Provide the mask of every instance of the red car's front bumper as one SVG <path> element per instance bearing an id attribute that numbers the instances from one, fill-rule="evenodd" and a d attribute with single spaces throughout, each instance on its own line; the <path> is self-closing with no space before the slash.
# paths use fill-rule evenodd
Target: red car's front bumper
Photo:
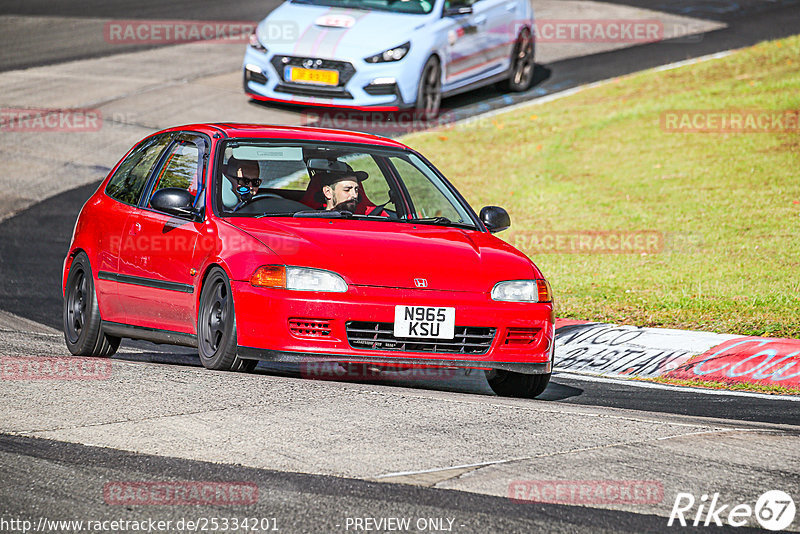
<path id="1" fill-rule="evenodd" d="M 239 355 L 244 358 L 274 361 L 334 361 L 363 362 L 387 365 L 424 365 L 502 369 L 530 374 L 549 373 L 552 369 L 552 351 L 554 344 L 554 317 L 552 304 L 510 303 L 492 301 L 485 293 L 351 286 L 346 293 L 316 293 L 252 287 L 249 282 L 233 281 Z M 393 323 L 397 304 L 421 306 L 443 306 L 456 307 L 456 327 L 477 327 L 494 329 L 494 334 L 487 348 L 474 354 L 451 348 L 447 350 L 398 350 L 404 345 L 402 340 L 397 343 L 397 350 L 372 349 L 362 339 L 360 348 L 355 348 L 348 339 L 347 324 L 351 322 Z M 296 321 L 317 326 L 310 333 L 298 327 Z"/>

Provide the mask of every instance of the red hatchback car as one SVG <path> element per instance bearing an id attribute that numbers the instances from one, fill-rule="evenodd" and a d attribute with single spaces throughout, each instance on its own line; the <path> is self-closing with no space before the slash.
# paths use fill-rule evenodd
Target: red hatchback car
<path id="1" fill-rule="evenodd" d="M 509 215 L 500 207 L 484 207 L 478 216 L 457 191 L 424 157 L 399 142 L 371 135 L 323 129 L 237 124 L 200 124 L 167 129 L 141 140 L 116 166 L 84 206 L 78 218 L 63 269 L 64 325 L 67 347 L 75 355 L 110 356 L 124 337 L 197 347 L 202 364 L 209 369 L 249 371 L 261 360 L 287 362 L 334 362 L 397 369 L 417 367 L 485 369 L 490 387 L 500 395 L 535 397 L 545 390 L 550 377 L 554 347 L 554 320 L 551 287 L 527 256 L 491 234 L 510 227 Z"/>

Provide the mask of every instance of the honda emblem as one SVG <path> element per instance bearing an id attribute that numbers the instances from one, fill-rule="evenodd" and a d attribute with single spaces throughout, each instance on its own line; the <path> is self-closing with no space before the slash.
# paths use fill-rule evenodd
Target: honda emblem
<path id="1" fill-rule="evenodd" d="M 416 287 L 419 288 L 425 288 L 429 285 L 427 279 L 423 278 L 415 278 L 414 281 Z"/>

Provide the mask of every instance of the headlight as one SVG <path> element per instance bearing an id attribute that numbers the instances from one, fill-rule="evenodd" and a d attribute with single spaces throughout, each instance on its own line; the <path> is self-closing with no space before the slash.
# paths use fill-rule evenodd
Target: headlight
<path id="1" fill-rule="evenodd" d="M 252 31 L 249 37 L 249 46 L 253 48 L 258 51 L 266 53 L 268 49 L 262 44 L 258 38 L 257 33 L 257 28 Z"/>
<path id="2" fill-rule="evenodd" d="M 410 42 L 406 42 L 405 44 L 396 47 L 370 57 L 365 58 L 365 61 L 369 63 L 375 63 L 397 61 L 402 59 L 408 52 L 410 48 Z"/>
<path id="3" fill-rule="evenodd" d="M 553 298 L 549 283 L 545 280 L 541 279 L 535 280 L 521 280 L 498 282 L 491 291 L 491 299 L 498 301 L 523 302 L 536 302 L 541 303 L 552 302 Z"/>
<path id="4" fill-rule="evenodd" d="M 335 273 L 319 269 L 278 265 L 266 265 L 258 268 L 251 277 L 250 281 L 251 285 L 261 287 L 285 288 L 291 290 L 333 292 L 347 292 L 348 286 L 341 276 Z"/>
<path id="5" fill-rule="evenodd" d="M 297 267 L 286 267 L 287 281 L 286 288 L 294 290 L 317 291 L 336 292 L 346 292 L 348 288 L 347 284 L 342 277 L 335 273 L 328 271 L 317 269 Z"/>

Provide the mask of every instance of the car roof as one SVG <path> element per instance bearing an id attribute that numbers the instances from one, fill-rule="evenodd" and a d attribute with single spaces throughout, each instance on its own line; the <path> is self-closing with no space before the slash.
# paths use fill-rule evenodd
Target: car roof
<path id="1" fill-rule="evenodd" d="M 166 129 L 158 133 L 174 131 L 198 131 L 210 135 L 221 133 L 230 138 L 283 139 L 338 142 L 362 143 L 399 148 L 408 148 L 404 145 L 391 139 L 371 134 L 351 131 L 300 126 L 233 123 L 202 123 L 174 127 Z"/>

